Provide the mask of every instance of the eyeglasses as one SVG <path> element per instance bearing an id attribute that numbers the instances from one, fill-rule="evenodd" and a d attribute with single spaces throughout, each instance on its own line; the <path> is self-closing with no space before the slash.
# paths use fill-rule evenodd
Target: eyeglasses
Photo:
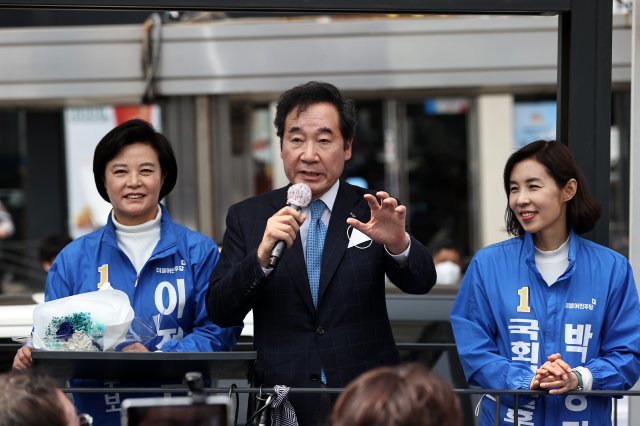
<path id="1" fill-rule="evenodd" d="M 92 416 L 86 413 L 83 413 L 78 415 L 79 425 L 82 426 L 92 426 L 93 424 L 93 420 Z"/>

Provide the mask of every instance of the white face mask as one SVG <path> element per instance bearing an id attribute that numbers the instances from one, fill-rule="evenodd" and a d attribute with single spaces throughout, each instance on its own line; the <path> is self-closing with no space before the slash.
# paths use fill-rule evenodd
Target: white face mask
<path id="1" fill-rule="evenodd" d="M 437 274 L 437 279 L 436 284 L 449 285 L 453 285 L 458 284 L 461 276 L 461 269 L 459 265 L 451 261 L 445 261 L 435 265 L 435 269 Z"/>

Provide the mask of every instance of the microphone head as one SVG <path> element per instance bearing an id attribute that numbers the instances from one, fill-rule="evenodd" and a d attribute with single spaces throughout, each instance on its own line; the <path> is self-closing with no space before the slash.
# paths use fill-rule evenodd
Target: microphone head
<path id="1" fill-rule="evenodd" d="M 303 183 L 298 183 L 289 187 L 287 194 L 287 204 L 302 207 L 308 206 L 312 198 L 312 194 L 309 186 Z"/>

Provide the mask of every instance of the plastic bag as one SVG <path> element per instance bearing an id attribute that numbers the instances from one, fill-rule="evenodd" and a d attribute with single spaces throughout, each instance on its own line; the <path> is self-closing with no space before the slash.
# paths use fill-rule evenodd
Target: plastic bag
<path id="1" fill-rule="evenodd" d="M 147 317 L 136 316 L 131 323 L 125 341 L 115 349 L 120 350 L 126 346 L 133 343 L 140 343 L 146 347 L 149 351 L 156 351 L 161 350 L 163 345 L 168 341 L 174 339 L 179 339 L 183 337 L 183 331 L 177 319 L 171 316 L 167 316 L 160 314 Z"/>

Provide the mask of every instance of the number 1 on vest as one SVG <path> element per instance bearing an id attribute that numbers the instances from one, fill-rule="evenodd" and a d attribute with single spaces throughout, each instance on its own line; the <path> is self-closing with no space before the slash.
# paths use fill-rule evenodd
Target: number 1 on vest
<path id="1" fill-rule="evenodd" d="M 531 309 L 529 305 L 529 287 L 522 287 L 516 292 L 519 296 L 519 304 L 517 307 L 517 312 L 527 312 L 527 313 L 531 311 Z"/>

